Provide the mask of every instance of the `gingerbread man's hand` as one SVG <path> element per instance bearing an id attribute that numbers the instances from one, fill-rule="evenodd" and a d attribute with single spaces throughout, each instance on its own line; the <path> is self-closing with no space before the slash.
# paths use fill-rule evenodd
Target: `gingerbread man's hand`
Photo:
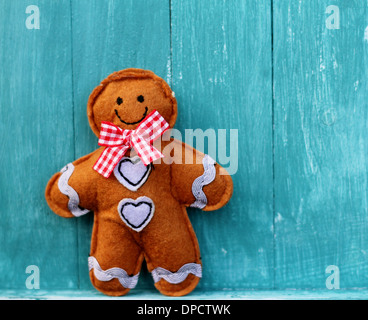
<path id="1" fill-rule="evenodd" d="M 222 207 L 230 200 L 233 189 L 233 185 L 231 177 L 226 170 L 214 161 L 210 156 L 206 155 L 179 141 L 173 139 L 172 143 L 181 144 L 181 149 L 181 154 L 173 156 L 173 163 L 171 169 L 171 183 L 174 196 L 184 205 L 201 209 L 205 211 L 209 211 L 216 210 Z M 174 148 L 176 151 L 180 149 Z"/>
<path id="2" fill-rule="evenodd" d="M 94 181 L 98 174 L 92 170 L 93 162 L 96 160 L 99 150 L 94 152 L 66 165 L 61 171 L 53 175 L 47 185 L 45 195 L 49 207 L 57 214 L 65 218 L 78 217 L 87 213 L 95 208 L 96 191 Z"/>

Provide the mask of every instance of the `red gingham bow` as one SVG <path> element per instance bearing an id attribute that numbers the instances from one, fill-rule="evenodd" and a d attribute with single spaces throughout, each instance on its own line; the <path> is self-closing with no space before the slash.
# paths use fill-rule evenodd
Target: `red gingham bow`
<path id="1" fill-rule="evenodd" d="M 163 157 L 163 154 L 153 147 L 152 142 L 164 133 L 169 127 L 169 125 L 163 117 L 154 109 L 139 125 L 135 130 L 124 130 L 109 122 L 102 122 L 98 144 L 101 146 L 107 146 L 96 162 L 93 168 L 95 170 L 106 178 L 108 178 L 120 160 L 129 149 L 134 148 L 144 164 L 147 165 L 155 160 Z"/>

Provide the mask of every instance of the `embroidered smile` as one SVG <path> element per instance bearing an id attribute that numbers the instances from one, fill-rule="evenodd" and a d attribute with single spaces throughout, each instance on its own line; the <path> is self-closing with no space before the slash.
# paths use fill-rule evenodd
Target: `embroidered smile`
<path id="1" fill-rule="evenodd" d="M 145 111 L 141 119 L 135 122 L 127 122 L 122 119 L 119 115 L 117 109 L 115 109 L 115 113 L 121 122 L 128 125 L 132 125 L 140 123 L 146 116 L 148 111 L 148 107 L 145 107 Z"/>

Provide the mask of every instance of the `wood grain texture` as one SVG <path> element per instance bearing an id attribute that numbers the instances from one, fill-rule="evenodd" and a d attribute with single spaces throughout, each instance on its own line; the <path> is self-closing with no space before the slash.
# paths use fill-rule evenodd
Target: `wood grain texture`
<path id="1" fill-rule="evenodd" d="M 87 101 L 90 93 L 102 80 L 115 71 L 133 67 L 151 70 L 163 78 L 169 81 L 170 73 L 170 20 L 169 1 L 141 0 L 115 1 L 111 0 L 107 1 L 73 0 L 72 5 L 73 47 L 73 73 L 75 144 L 75 154 L 77 158 L 89 153 L 97 148 L 97 138 L 89 127 L 86 111 Z M 88 273 L 87 260 L 89 253 L 93 216 L 91 214 L 78 220 L 78 235 L 80 282 L 80 288 L 92 288 Z M 137 287 L 154 289 L 151 275 L 143 268 Z"/>
<path id="2" fill-rule="evenodd" d="M 198 288 L 271 288 L 273 284 L 273 222 L 272 203 L 273 199 L 272 184 L 272 108 L 271 47 L 271 14 L 269 1 L 211 1 L 210 5 L 205 1 L 174 1 L 172 3 L 172 20 L 173 86 L 178 102 L 178 117 L 177 126 L 184 135 L 185 129 L 226 129 L 228 135 L 231 129 L 238 129 L 238 171 L 233 177 L 234 185 L 234 194 L 229 204 L 221 210 L 206 213 L 198 210 L 190 210 L 190 218 L 197 234 L 202 254 L 204 273 Z M 219 148 L 218 152 L 226 151 Z"/>
<path id="3" fill-rule="evenodd" d="M 180 297 L 180 301 L 185 305 L 191 302 L 187 300 L 202 301 L 208 304 L 208 300 L 230 300 L 225 302 L 232 305 L 231 300 L 367 300 L 368 290 L 362 290 L 305 290 L 285 289 L 283 290 L 196 290 L 186 296 Z M 123 302 L 127 300 L 166 300 L 169 305 L 169 300 L 174 300 L 178 301 L 177 297 L 162 296 L 159 292 L 144 290 L 133 290 L 128 295 L 121 297 L 114 297 L 103 295 L 99 291 L 82 290 L 4 290 L 0 292 L 0 299 L 5 300 L 9 299 L 56 300 L 120 300 L 123 307 L 131 309 L 131 304 Z M 231 306 L 232 315 L 235 313 Z"/>
<path id="4" fill-rule="evenodd" d="M 89 254 L 93 215 L 87 215 L 77 219 L 61 219 L 48 209 L 44 196 L 45 185 L 52 174 L 68 163 L 96 149 L 97 139 L 89 127 L 86 112 L 87 96 L 109 73 L 129 67 L 150 69 L 168 81 L 176 93 L 179 113 L 176 127 L 184 134 L 186 129 L 226 129 L 228 146 L 230 129 L 238 129 L 238 170 L 234 176 L 234 195 L 227 207 L 215 212 L 188 211 L 199 241 L 203 262 L 203 278 L 195 292 L 185 298 L 272 299 L 334 299 L 365 298 L 366 292 L 348 288 L 368 289 L 367 149 L 368 37 L 368 2 L 358 0 L 342 0 L 335 3 L 325 0 L 294 1 L 272 0 L 183 1 L 177 0 L 81 0 L 37 1 L 41 16 L 40 30 L 29 30 L 25 27 L 27 0 L 0 0 L 0 164 L 0 297 L 43 298 L 73 297 L 105 298 L 91 287 L 86 260 Z M 127 298 L 162 299 L 153 286 L 152 276 L 143 268 L 137 288 Z M 26 268 L 36 264 L 41 271 L 40 290 L 25 290 Z M 313 290 L 326 288 L 326 268 L 336 264 L 340 273 L 340 291 Z M 336 4 L 340 10 L 340 29 L 328 29 L 326 7 Z M 268 290 L 243 291 L 248 288 Z M 285 288 L 304 289 L 296 292 Z"/>
<path id="5" fill-rule="evenodd" d="M 71 73 L 70 9 L 69 1 L 38 1 L 41 22 L 39 30 L 28 30 L 25 25 L 28 1 L 1 1 L 0 22 L 0 85 L 1 89 L 0 100 L 0 164 L 0 200 L 1 204 L 0 243 L 0 288 L 14 288 L 25 289 L 26 267 L 30 265 L 37 265 L 40 270 L 40 287 L 44 289 L 53 288 L 78 288 L 76 221 L 61 219 L 51 212 L 45 203 L 44 192 L 48 180 L 52 174 L 73 159 L 74 148 Z"/>
<path id="6" fill-rule="evenodd" d="M 275 0 L 274 11 L 275 133 L 275 196 L 276 288 L 326 288 L 325 268 L 333 264 L 340 268 L 340 288 L 368 287 L 367 252 L 368 248 L 367 191 L 367 99 L 367 44 L 364 40 L 364 30 L 367 23 L 367 1 L 339 1 L 340 17 L 340 29 L 335 30 L 327 29 L 325 21 L 329 15 L 325 12 L 331 1 L 308 1 L 290 2 Z"/>

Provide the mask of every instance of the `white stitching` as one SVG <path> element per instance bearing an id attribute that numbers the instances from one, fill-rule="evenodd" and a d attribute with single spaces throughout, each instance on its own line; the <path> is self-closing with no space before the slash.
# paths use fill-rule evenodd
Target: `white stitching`
<path id="1" fill-rule="evenodd" d="M 123 157 L 116 166 L 113 171 L 114 174 L 118 181 L 122 184 L 128 189 L 132 191 L 136 191 L 143 185 L 144 185 L 148 178 L 151 172 L 152 165 L 150 164 L 146 165 L 145 167 L 139 156 L 135 156 L 131 158 L 129 157 Z M 135 175 L 135 178 L 138 174 L 138 180 L 141 180 L 136 184 L 134 185 L 133 183 L 129 181 L 127 177 L 126 178 L 121 170 L 121 163 L 125 161 L 129 161 L 132 166 L 131 168 L 130 166 L 131 173 Z M 139 173 L 139 169 L 142 169 L 143 167 L 145 171 L 143 175 L 139 176 L 140 172 Z"/>
<path id="2" fill-rule="evenodd" d="M 138 281 L 139 273 L 130 277 L 125 270 L 117 267 L 114 267 L 106 270 L 102 270 L 98 262 L 95 257 L 92 256 L 88 258 L 88 262 L 89 270 L 94 270 L 94 274 L 98 280 L 103 281 L 109 281 L 115 278 L 119 280 L 120 283 L 124 288 L 133 289 L 136 285 Z"/>
<path id="3" fill-rule="evenodd" d="M 119 202 L 118 207 L 119 216 L 128 227 L 137 232 L 139 232 L 145 228 L 150 222 L 153 217 L 155 210 L 155 206 L 152 200 L 145 196 L 140 196 L 136 200 L 128 198 L 123 199 Z M 140 216 L 138 207 L 142 204 L 149 207 L 149 211 L 146 215 Z M 133 221 L 129 221 L 129 212 L 131 212 L 130 217 L 138 223 L 142 223 L 138 226 L 134 226 Z M 126 213 L 128 216 L 125 215 L 123 211 L 126 205 L 131 205 L 127 209 Z M 139 220 L 135 220 L 134 217 L 137 219 Z"/>
<path id="4" fill-rule="evenodd" d="M 216 174 L 216 170 L 214 166 L 216 162 L 209 156 L 205 155 L 202 161 L 204 169 L 204 174 L 199 177 L 195 179 L 192 185 L 192 193 L 196 199 L 194 203 L 189 206 L 192 207 L 202 209 L 207 205 L 207 198 L 205 194 L 202 189 L 206 185 L 212 182 L 215 178 Z"/>
<path id="5" fill-rule="evenodd" d="M 200 278 L 202 277 L 202 268 L 200 264 L 192 263 L 188 263 L 184 265 L 176 272 L 170 272 L 170 271 L 160 267 L 155 268 L 152 272 L 152 276 L 154 280 L 155 283 L 163 279 L 172 284 L 177 284 L 182 282 L 186 279 L 189 274 L 192 274 Z"/>
<path id="6" fill-rule="evenodd" d="M 58 183 L 58 187 L 61 193 L 69 197 L 68 206 L 69 211 L 76 217 L 78 217 L 85 214 L 89 212 L 89 210 L 85 209 L 81 210 L 79 206 L 80 200 L 78 194 L 72 187 L 68 185 L 68 182 L 70 177 L 74 171 L 75 166 L 71 163 L 69 163 L 62 169 L 61 170 L 62 173 L 59 179 Z"/>

